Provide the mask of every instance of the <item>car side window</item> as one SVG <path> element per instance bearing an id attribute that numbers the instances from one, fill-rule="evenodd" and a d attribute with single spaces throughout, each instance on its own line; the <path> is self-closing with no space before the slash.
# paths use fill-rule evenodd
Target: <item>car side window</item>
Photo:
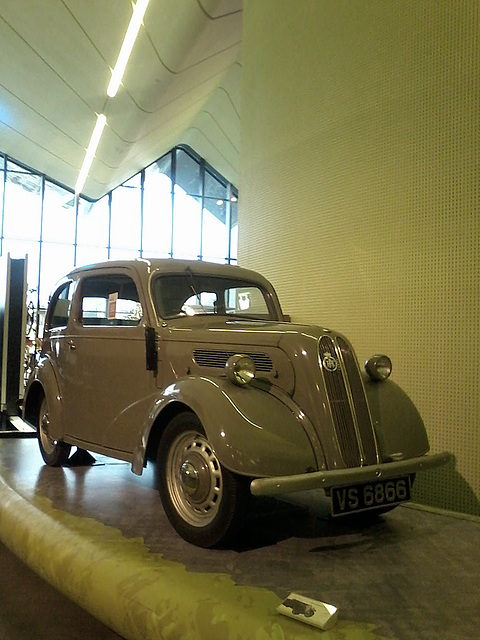
<path id="1" fill-rule="evenodd" d="M 140 323 L 143 313 L 137 289 L 133 280 L 125 275 L 89 276 L 82 281 L 80 290 L 81 300 L 81 323 L 85 326 L 136 326 Z"/>
<path id="2" fill-rule="evenodd" d="M 73 290 L 73 283 L 70 281 L 63 284 L 56 290 L 51 299 L 49 308 L 50 310 L 46 325 L 47 330 L 58 328 L 64 328 L 67 326 L 71 303 Z"/>

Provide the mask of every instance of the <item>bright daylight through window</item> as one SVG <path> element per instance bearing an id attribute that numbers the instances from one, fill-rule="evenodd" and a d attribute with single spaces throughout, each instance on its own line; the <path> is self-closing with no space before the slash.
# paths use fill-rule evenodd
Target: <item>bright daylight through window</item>
<path id="1" fill-rule="evenodd" d="M 45 178 L 0 154 L 1 255 L 22 258 L 28 254 L 28 296 L 35 306 L 44 310 L 56 281 L 73 267 L 109 259 L 151 257 L 197 259 L 221 263 L 236 263 L 238 230 L 237 217 L 238 191 L 188 147 L 177 147 L 96 202 L 79 199 L 77 210 L 74 194 Z"/>

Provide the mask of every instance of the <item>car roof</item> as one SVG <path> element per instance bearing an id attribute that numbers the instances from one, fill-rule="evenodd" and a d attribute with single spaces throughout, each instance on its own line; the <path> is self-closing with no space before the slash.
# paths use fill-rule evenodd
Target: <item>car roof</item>
<path id="1" fill-rule="evenodd" d="M 234 265 L 213 263 L 199 260 L 159 259 L 138 258 L 129 260 L 113 260 L 96 263 L 75 268 L 69 273 L 67 277 L 79 276 L 84 273 L 96 270 L 123 268 L 133 268 L 143 277 L 148 277 L 154 274 L 182 274 L 188 269 L 194 274 L 199 274 L 242 279 L 256 282 L 267 286 L 271 286 L 269 282 L 261 275 L 254 271 Z"/>

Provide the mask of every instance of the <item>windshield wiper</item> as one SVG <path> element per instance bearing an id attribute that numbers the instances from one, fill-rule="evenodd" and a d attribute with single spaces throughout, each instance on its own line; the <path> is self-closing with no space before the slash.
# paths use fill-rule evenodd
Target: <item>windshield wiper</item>
<path id="1" fill-rule="evenodd" d="M 189 285 L 191 290 L 197 299 L 199 306 L 203 309 L 201 310 L 205 310 L 205 308 L 201 301 L 200 295 L 197 292 L 195 285 L 195 281 L 193 273 L 191 267 L 187 267 L 185 271 L 188 275 L 191 281 Z"/>

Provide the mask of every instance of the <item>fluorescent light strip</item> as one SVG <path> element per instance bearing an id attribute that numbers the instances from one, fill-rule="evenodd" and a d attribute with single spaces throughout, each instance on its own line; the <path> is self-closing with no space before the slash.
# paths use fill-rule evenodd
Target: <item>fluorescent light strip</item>
<path id="1" fill-rule="evenodd" d="M 115 66 L 113 70 L 110 82 L 107 89 L 107 95 L 112 98 L 116 95 L 120 84 L 134 44 L 138 34 L 149 0 L 137 0 L 119 55 Z"/>
<path id="2" fill-rule="evenodd" d="M 104 114 L 99 114 L 88 146 L 86 152 L 84 160 L 75 187 L 75 194 L 79 195 L 83 188 L 96 152 L 102 133 L 107 121 Z"/>

